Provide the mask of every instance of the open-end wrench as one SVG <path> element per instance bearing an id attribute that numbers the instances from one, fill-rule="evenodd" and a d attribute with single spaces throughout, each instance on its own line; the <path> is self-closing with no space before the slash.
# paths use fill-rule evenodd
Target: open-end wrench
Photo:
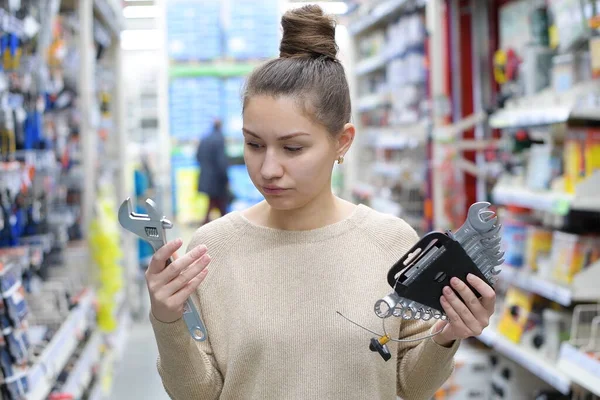
<path id="1" fill-rule="evenodd" d="M 480 234 L 486 233 L 495 227 L 497 221 L 497 217 L 489 218 L 489 214 L 487 214 L 487 209 L 491 204 L 487 202 L 478 202 L 471 205 L 468 212 L 467 217 L 464 224 L 452 234 L 453 239 L 462 244 L 468 240 Z"/>
<path id="2" fill-rule="evenodd" d="M 156 204 L 150 199 L 146 199 L 146 208 L 149 214 L 140 214 L 134 212 L 131 199 L 127 198 L 121 205 L 118 212 L 118 218 L 120 223 L 124 228 L 145 240 L 152 246 L 155 252 L 167 243 L 166 230 L 172 228 L 172 223 L 158 212 Z M 207 337 L 206 329 L 199 313 L 191 298 L 188 298 L 184 306 L 183 317 L 190 334 L 196 341 L 204 341 Z M 167 265 L 173 262 L 173 259 L 168 259 Z"/>

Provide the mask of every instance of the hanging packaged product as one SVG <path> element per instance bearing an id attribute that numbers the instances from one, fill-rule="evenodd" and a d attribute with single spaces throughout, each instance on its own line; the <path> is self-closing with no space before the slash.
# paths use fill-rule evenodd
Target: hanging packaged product
<path id="1" fill-rule="evenodd" d="M 8 264 L 0 264 L 0 291 L 2 295 L 5 312 L 11 322 L 11 327 L 19 327 L 25 319 L 28 313 L 28 308 L 25 299 L 25 291 L 21 281 L 22 267 L 16 263 L 12 263 Z"/>
<path id="2" fill-rule="evenodd" d="M 526 229 L 525 261 L 525 266 L 530 270 L 535 272 L 539 270 L 539 264 L 549 259 L 552 247 L 553 231 L 536 226 L 528 226 Z"/>
<path id="3" fill-rule="evenodd" d="M 29 352 L 30 344 L 26 329 L 22 328 L 18 329 L 6 328 L 3 332 L 8 349 L 15 365 L 26 366 L 29 359 Z"/>

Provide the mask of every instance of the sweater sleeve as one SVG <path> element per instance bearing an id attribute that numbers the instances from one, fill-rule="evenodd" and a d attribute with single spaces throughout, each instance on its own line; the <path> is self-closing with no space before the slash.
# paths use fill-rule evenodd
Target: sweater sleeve
<path id="1" fill-rule="evenodd" d="M 150 319 L 155 335 L 159 354 L 157 362 L 158 371 L 165 389 L 172 400 L 215 400 L 219 398 L 223 385 L 223 379 L 219 370 L 210 345 L 210 336 L 206 341 L 197 342 L 192 339 L 183 318 L 171 323 L 163 323 L 156 319 L 150 311 Z M 200 235 L 196 234 L 191 241 L 186 252 L 201 243 Z M 198 296 L 193 294 L 192 298 L 197 307 L 199 306 Z"/>
<path id="2" fill-rule="evenodd" d="M 454 356 L 461 342 L 456 340 L 451 347 L 444 347 L 437 344 L 433 339 L 429 338 L 422 341 L 399 343 L 398 349 L 397 382 L 397 395 L 404 400 L 429 400 L 450 376 L 454 368 Z M 404 321 L 401 325 L 399 339 L 413 339 L 426 336 L 432 332 L 433 322 L 413 321 Z"/>

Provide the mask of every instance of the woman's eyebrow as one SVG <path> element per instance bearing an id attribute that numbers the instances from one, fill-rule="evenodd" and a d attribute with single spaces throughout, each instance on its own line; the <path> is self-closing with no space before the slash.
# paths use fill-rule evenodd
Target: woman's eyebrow
<path id="1" fill-rule="evenodd" d="M 308 136 L 311 134 L 304 132 L 295 132 L 290 134 L 282 136 L 277 138 L 278 141 L 284 141 L 299 136 L 304 136 L 304 135 Z M 253 136 L 257 138 L 261 137 L 257 134 L 245 128 L 242 128 L 243 132 L 249 135 Z"/>

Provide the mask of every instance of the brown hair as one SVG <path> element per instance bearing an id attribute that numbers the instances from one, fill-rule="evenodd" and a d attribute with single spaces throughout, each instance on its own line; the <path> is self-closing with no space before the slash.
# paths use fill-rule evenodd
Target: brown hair
<path id="1" fill-rule="evenodd" d="M 344 69 L 336 57 L 338 49 L 335 39 L 335 21 L 324 13 L 318 5 L 309 5 L 286 12 L 282 18 L 283 35 L 280 46 L 280 57 L 269 61 L 255 69 L 247 80 L 243 97 L 244 107 L 251 97 L 258 95 L 279 96 L 291 96 L 297 99 L 299 104 L 304 112 L 326 128 L 330 134 L 335 135 L 341 132 L 345 124 L 350 121 L 351 107 L 349 88 Z"/>

